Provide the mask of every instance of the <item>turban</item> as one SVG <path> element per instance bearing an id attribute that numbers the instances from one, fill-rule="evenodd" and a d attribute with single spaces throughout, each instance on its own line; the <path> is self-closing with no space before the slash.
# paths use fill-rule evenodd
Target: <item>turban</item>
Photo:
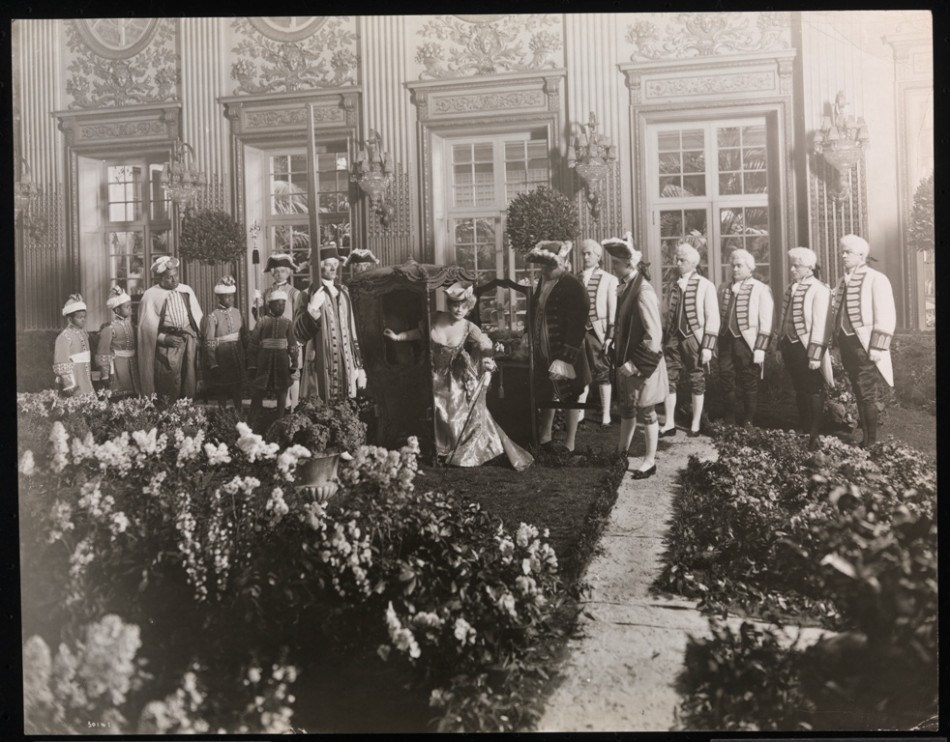
<path id="1" fill-rule="evenodd" d="M 110 290 L 106 304 L 109 309 L 113 309 L 127 302 L 131 302 L 131 298 L 120 286 L 113 286 Z"/>
<path id="2" fill-rule="evenodd" d="M 83 300 L 82 296 L 79 294 L 70 294 L 62 310 L 62 315 L 66 316 L 77 311 L 86 310 L 87 307 Z"/>
<path id="3" fill-rule="evenodd" d="M 236 283 L 234 278 L 230 275 L 224 275 L 218 282 L 214 289 L 214 293 L 218 295 L 227 294 L 232 294 L 236 293 Z"/>
<path id="4" fill-rule="evenodd" d="M 156 258 L 151 267 L 151 270 L 154 275 L 159 275 L 161 274 L 170 268 L 177 268 L 180 264 L 178 259 L 171 256 L 161 256 Z"/>

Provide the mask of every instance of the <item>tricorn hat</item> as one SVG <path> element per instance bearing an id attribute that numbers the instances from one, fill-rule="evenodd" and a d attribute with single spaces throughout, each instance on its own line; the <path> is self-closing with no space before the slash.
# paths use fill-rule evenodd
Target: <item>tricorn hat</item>
<path id="1" fill-rule="evenodd" d="M 298 267 L 295 263 L 292 256 L 286 253 L 274 253 L 268 257 L 265 267 L 265 271 L 269 272 L 275 268 L 280 267 L 284 267 L 289 268 L 293 271 L 297 271 Z"/>
<path id="2" fill-rule="evenodd" d="M 320 246 L 319 251 L 319 257 L 321 261 L 333 258 L 340 260 L 341 256 L 336 241 L 332 241 Z"/>
<path id="3" fill-rule="evenodd" d="M 623 238 L 608 238 L 602 242 L 603 247 L 612 257 L 623 260 L 628 261 L 632 258 L 635 252 L 639 252 L 636 248 L 632 233 L 628 231 Z"/>
<path id="4" fill-rule="evenodd" d="M 545 240 L 537 243 L 527 254 L 525 258 L 525 262 L 533 262 L 554 265 L 560 260 L 564 260 L 570 252 L 573 243 L 570 241 L 563 241 Z"/>
<path id="5" fill-rule="evenodd" d="M 371 263 L 378 264 L 379 260 L 369 249 L 363 248 L 355 248 L 350 250 L 346 256 L 343 266 L 359 263 Z"/>

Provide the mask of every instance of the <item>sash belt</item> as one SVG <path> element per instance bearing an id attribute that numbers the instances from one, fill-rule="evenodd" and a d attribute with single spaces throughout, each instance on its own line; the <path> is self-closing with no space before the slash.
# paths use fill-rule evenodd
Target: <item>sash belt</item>
<path id="1" fill-rule="evenodd" d="M 90 363 L 91 359 L 90 351 L 87 350 L 82 352 L 70 355 L 70 360 L 75 363 Z"/>
<path id="2" fill-rule="evenodd" d="M 288 342 L 286 338 L 266 338 L 261 340 L 261 347 L 265 349 L 288 349 Z"/>
<path id="3" fill-rule="evenodd" d="M 132 358 L 136 356 L 136 352 L 134 349 L 130 350 L 123 350 L 117 349 L 113 352 L 115 357 L 124 358 Z"/>

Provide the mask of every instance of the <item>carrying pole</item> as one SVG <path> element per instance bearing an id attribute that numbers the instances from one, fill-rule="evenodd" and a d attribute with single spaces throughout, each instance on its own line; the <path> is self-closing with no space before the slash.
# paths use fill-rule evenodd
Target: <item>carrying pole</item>
<path id="1" fill-rule="evenodd" d="M 314 103 L 308 103 L 308 128 L 307 151 L 308 194 L 307 198 L 309 226 L 310 262 L 310 271 L 312 286 L 322 287 L 321 276 L 319 207 L 315 130 Z"/>

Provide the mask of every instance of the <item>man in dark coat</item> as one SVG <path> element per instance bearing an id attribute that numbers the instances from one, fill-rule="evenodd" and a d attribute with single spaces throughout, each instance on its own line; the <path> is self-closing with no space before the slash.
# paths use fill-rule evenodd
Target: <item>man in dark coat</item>
<path id="1" fill-rule="evenodd" d="M 578 398 L 592 380 L 585 349 L 587 321 L 589 306 L 587 291 L 579 280 L 568 272 L 567 258 L 573 244 L 569 241 L 542 241 L 529 251 L 525 261 L 540 263 L 542 276 L 531 300 L 534 329 L 536 388 L 539 402 L 577 403 Z M 569 452 L 574 450 L 580 409 L 567 409 L 567 430 L 564 445 Z M 540 444 L 551 446 L 554 409 L 542 409 L 541 417 Z"/>

